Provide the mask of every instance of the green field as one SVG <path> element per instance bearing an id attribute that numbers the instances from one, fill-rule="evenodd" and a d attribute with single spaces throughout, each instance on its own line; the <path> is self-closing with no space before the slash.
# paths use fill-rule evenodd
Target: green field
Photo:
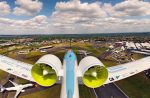
<path id="1" fill-rule="evenodd" d="M 117 82 L 115 83 L 131 98 L 150 98 L 150 92 L 149 94 L 150 88 L 150 79 L 149 81 L 143 73 L 139 73 L 141 74 L 138 74 L 134 76 L 128 78 Z"/>
<path id="2" fill-rule="evenodd" d="M 5 71 L 0 70 L 0 81 L 1 81 L 5 80 L 8 74 L 9 73 L 3 72 Z"/>
<path id="3" fill-rule="evenodd" d="M 131 98 L 150 98 L 150 91 L 149 93 L 150 89 L 150 80 L 148 79 L 147 78 L 144 73 L 143 71 L 142 73 L 140 73 L 138 74 L 123 80 L 116 82 L 119 87 Z M 144 55 L 136 54 L 134 54 L 133 57 L 135 60 L 145 57 Z"/>
<path id="4" fill-rule="evenodd" d="M 80 98 L 96 98 L 95 94 L 94 93 L 93 89 L 87 87 L 83 85 L 79 86 L 79 92 Z"/>
<path id="5" fill-rule="evenodd" d="M 42 95 L 42 98 L 60 98 L 61 89 L 61 85 L 55 85 L 57 86 L 52 86 L 51 88 L 40 91 L 30 94 L 25 95 L 23 96 L 18 97 L 20 98 L 41 98 Z M 79 86 L 79 92 L 80 98 L 96 98 L 92 89 L 87 88 L 89 87 L 83 86 Z"/>
<path id="6" fill-rule="evenodd" d="M 21 98 L 60 98 L 60 95 L 61 85 L 55 85 L 57 86 L 53 86 L 50 88 L 43 90 L 33 93 L 22 96 L 18 97 Z"/>

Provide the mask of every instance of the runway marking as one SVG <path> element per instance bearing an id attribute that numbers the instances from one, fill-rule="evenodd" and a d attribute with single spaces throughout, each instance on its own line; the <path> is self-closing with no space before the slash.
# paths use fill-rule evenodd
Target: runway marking
<path id="1" fill-rule="evenodd" d="M 93 90 L 96 96 L 96 98 L 98 98 L 97 94 L 96 93 L 94 87 Z"/>
<path id="2" fill-rule="evenodd" d="M 122 94 L 125 98 L 130 98 L 118 87 L 115 83 L 111 84 L 114 85 L 115 89 L 116 87 L 120 94 L 121 92 Z M 93 89 L 95 94 L 96 98 L 99 98 L 98 93 L 94 90 L 96 89 Z M 109 98 L 115 98 L 115 96 L 111 95 L 110 94 Z M 108 90 L 107 86 L 106 87 Z M 109 85 L 108 83 L 107 85 Z M 101 98 L 101 97 L 100 96 L 100 98 Z"/>
<path id="3" fill-rule="evenodd" d="M 129 98 L 127 94 L 124 93 L 126 92 L 124 92 L 114 83 L 113 83 L 124 95 L 128 98 Z"/>

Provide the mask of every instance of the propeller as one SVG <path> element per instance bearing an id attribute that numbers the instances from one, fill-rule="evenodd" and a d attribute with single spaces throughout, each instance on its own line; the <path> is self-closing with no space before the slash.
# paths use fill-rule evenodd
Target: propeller
<path id="1" fill-rule="evenodd" d="M 43 70 L 43 76 L 45 76 L 49 74 L 51 75 L 56 74 L 55 71 L 56 70 L 51 69 L 53 68 L 47 65 L 43 64 L 44 65 L 40 65 L 42 70 Z"/>
<path id="2" fill-rule="evenodd" d="M 87 70 L 84 74 L 84 75 L 82 79 L 84 84 L 89 87 L 94 88 L 98 87 L 102 85 L 103 85 L 103 84 L 106 80 L 108 76 L 108 74 L 107 69 L 103 66 L 96 65 L 92 67 Z"/>
<path id="3" fill-rule="evenodd" d="M 95 67 L 90 68 L 86 71 L 84 75 L 88 77 L 92 77 L 98 79 L 99 74 L 102 70 L 102 67 L 100 66 L 93 66 Z"/>
<path id="4" fill-rule="evenodd" d="M 43 64 L 35 64 L 33 67 L 31 73 L 32 71 L 32 75 L 35 81 L 39 84 L 43 86 L 49 86 L 53 85 L 56 81 L 57 80 L 57 76 L 55 71 L 51 66 L 41 63 Z"/>

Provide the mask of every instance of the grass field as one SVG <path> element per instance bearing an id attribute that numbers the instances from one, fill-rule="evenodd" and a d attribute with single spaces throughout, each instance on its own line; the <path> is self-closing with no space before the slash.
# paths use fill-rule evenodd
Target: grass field
<path id="1" fill-rule="evenodd" d="M 117 82 L 116 83 L 129 97 L 130 98 L 150 98 L 150 79 L 149 81 L 143 73 L 139 73 L 141 74 L 138 74 L 134 76 L 128 78 Z"/>
<path id="2" fill-rule="evenodd" d="M 96 98 L 96 97 L 93 90 L 83 85 L 79 86 L 79 92 L 80 98 Z"/>
<path id="3" fill-rule="evenodd" d="M 60 98 L 61 85 L 57 85 L 53 86 L 50 88 L 40 91 L 26 95 L 18 97 L 21 98 Z"/>
<path id="4" fill-rule="evenodd" d="M 5 80 L 8 74 L 9 73 L 3 72 L 5 71 L 0 70 L 0 81 Z"/>
<path id="5" fill-rule="evenodd" d="M 116 82 L 119 87 L 131 98 L 150 98 L 150 80 L 146 78 L 146 75 L 145 77 L 144 72 L 138 74 L 123 80 Z M 133 54 L 133 57 L 135 60 L 145 57 L 145 55 L 137 54 Z"/>
<path id="6" fill-rule="evenodd" d="M 18 97 L 20 98 L 41 98 L 42 95 L 42 98 L 60 98 L 61 89 L 61 85 L 55 85 L 57 86 L 52 86 L 51 88 L 40 91 L 30 94 L 25 95 L 23 96 Z M 79 95 L 80 93 L 80 98 L 96 98 L 92 89 L 90 89 L 85 86 L 79 86 L 79 91 L 80 91 Z M 14 96 L 12 94 L 9 96 Z"/>

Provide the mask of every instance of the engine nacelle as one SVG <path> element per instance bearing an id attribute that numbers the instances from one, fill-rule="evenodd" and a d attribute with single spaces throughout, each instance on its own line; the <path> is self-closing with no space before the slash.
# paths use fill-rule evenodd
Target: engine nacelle
<path id="1" fill-rule="evenodd" d="M 2 93 L 7 89 L 1 85 L 0 88 L 0 92 Z"/>
<path id="2" fill-rule="evenodd" d="M 25 90 L 21 90 L 22 93 L 26 91 Z"/>
<path id="3" fill-rule="evenodd" d="M 108 77 L 108 72 L 106 68 L 100 60 L 95 57 L 91 56 L 88 56 L 84 58 L 80 61 L 79 66 L 80 71 L 81 69 L 82 76 L 82 80 L 85 85 L 91 88 L 96 88 L 104 84 L 105 80 L 106 81 Z"/>
<path id="4" fill-rule="evenodd" d="M 57 56 L 51 54 L 47 54 L 47 55 L 42 56 L 34 65 L 32 68 L 31 72 L 32 74 L 33 79 L 40 85 L 43 86 L 50 86 L 56 83 L 58 74 L 58 70 L 59 71 L 61 70 L 62 64 L 60 60 Z"/>
<path id="5" fill-rule="evenodd" d="M 145 71 L 145 74 L 148 79 L 150 79 L 150 69 L 149 69 Z"/>

